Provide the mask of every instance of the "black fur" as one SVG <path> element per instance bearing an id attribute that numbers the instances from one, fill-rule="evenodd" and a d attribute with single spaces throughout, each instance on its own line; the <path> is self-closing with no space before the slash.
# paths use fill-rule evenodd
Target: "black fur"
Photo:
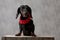
<path id="1" fill-rule="evenodd" d="M 26 36 L 36 36 L 34 33 L 35 27 L 33 23 L 33 20 L 31 19 L 29 23 L 25 24 L 20 24 L 19 22 L 19 27 L 20 31 L 17 35 L 16 33 L 16 36 L 20 36 L 23 30 L 23 35 Z M 20 18 L 23 20 L 27 19 L 29 17 L 28 14 L 29 13 L 31 17 L 32 18 L 34 18 L 32 16 L 32 12 L 31 8 L 27 5 L 22 5 L 18 8 L 16 16 L 16 20 L 18 16 L 20 13 L 22 17 Z M 25 13 L 26 18 L 25 16 L 24 18 L 22 13 L 24 10 L 24 8 L 26 12 Z"/>

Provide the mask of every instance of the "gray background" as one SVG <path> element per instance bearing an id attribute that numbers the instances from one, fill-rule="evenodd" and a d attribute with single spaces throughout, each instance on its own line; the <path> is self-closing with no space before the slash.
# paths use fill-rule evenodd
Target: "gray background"
<path id="1" fill-rule="evenodd" d="M 56 40 L 60 40 L 60 30 L 59 32 L 60 28 L 60 0 L 0 0 L 0 37 L 2 37 L 4 35 L 14 35 L 19 32 L 19 25 L 18 24 L 19 16 L 18 19 L 15 19 L 17 11 L 17 9 L 20 5 L 25 4 L 29 5 L 32 9 L 32 13 L 35 26 L 35 34 L 38 36 L 54 36 Z"/>

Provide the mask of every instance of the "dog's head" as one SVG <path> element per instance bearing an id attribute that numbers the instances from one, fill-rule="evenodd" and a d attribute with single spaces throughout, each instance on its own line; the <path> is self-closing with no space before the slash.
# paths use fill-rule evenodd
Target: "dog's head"
<path id="1" fill-rule="evenodd" d="M 24 17 L 26 17 L 30 15 L 32 18 L 31 12 L 31 8 L 27 5 L 22 5 L 18 8 L 17 12 L 19 13 Z"/>

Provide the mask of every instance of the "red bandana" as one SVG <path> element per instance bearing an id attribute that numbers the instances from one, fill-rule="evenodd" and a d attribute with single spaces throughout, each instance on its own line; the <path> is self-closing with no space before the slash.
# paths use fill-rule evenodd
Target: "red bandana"
<path id="1" fill-rule="evenodd" d="M 20 19 L 19 22 L 21 24 L 26 24 L 30 22 L 31 18 L 31 17 L 26 18 L 28 19 L 22 20 Z M 19 17 L 21 18 L 21 16 Z"/>

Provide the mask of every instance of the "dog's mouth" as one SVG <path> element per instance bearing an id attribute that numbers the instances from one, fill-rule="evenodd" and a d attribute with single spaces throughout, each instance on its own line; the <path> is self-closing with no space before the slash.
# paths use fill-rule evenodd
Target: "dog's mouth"
<path id="1" fill-rule="evenodd" d="M 28 13 L 24 12 L 22 14 L 23 17 L 28 17 Z"/>

